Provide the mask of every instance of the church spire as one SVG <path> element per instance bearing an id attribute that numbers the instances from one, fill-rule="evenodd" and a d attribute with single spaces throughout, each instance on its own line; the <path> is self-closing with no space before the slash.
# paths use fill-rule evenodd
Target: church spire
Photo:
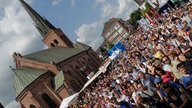
<path id="1" fill-rule="evenodd" d="M 35 26 L 42 36 L 43 38 L 49 33 L 51 29 L 56 29 L 49 21 L 42 17 L 35 11 L 23 0 L 19 0 L 20 2 L 27 12 L 31 17 L 33 19 L 34 23 Z"/>
<path id="2" fill-rule="evenodd" d="M 29 15 L 30 15 L 34 22 L 34 25 L 37 29 L 43 38 L 43 42 L 50 48 L 58 46 L 60 46 L 68 48 L 73 48 L 73 42 L 71 42 L 71 40 L 64 34 L 60 28 L 55 28 L 49 21 L 42 17 L 36 12 L 23 0 L 19 0 L 22 5 L 25 9 Z"/>

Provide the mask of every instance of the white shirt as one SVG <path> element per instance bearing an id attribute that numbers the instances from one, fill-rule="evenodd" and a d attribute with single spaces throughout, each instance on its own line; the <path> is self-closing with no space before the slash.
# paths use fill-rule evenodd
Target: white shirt
<path id="1" fill-rule="evenodd" d="M 164 72 L 165 71 L 167 71 L 171 72 L 171 66 L 167 64 L 166 63 L 163 67 Z"/>

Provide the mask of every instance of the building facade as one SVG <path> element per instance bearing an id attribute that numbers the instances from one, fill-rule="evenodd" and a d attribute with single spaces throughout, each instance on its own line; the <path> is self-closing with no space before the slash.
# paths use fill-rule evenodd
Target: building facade
<path id="1" fill-rule="evenodd" d="M 104 27 L 102 33 L 103 38 L 104 36 L 105 42 L 114 44 L 121 40 L 121 39 L 126 38 L 129 34 L 129 33 L 132 28 L 131 24 L 127 21 L 123 21 L 122 19 L 118 18 L 113 18 L 109 20 L 110 21 L 105 22 Z"/>
<path id="2" fill-rule="evenodd" d="M 92 71 L 93 73 L 97 72 L 99 65 L 100 67 L 101 61 L 97 55 L 92 49 L 92 48 L 82 43 L 78 42 L 74 43 L 63 33 L 61 29 L 54 27 L 49 21 L 42 17 L 35 11 L 23 0 L 19 0 L 22 5 L 33 20 L 35 26 L 43 38 L 43 43 L 49 47 L 47 49 L 40 51 L 25 55 L 21 55 L 20 53 L 13 52 L 13 58 L 16 65 L 16 69 L 13 69 L 14 88 L 15 88 L 16 101 L 20 102 L 22 108 L 58 108 L 62 100 L 67 97 L 81 90 L 88 79 L 87 78 Z"/>

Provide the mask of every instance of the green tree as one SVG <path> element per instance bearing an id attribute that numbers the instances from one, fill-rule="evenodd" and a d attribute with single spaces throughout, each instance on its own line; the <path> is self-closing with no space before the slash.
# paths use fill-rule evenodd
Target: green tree
<path id="1" fill-rule="evenodd" d="M 114 45 L 115 44 L 109 43 L 108 45 L 108 49 L 111 49 Z"/>
<path id="2" fill-rule="evenodd" d="M 106 51 L 106 49 L 102 47 L 100 47 L 100 52 L 102 53 Z"/>
<path id="3" fill-rule="evenodd" d="M 140 20 L 141 18 L 141 14 L 140 9 L 136 9 L 138 10 L 133 11 L 130 16 L 131 20 L 131 23 L 134 25 L 138 25 L 137 20 Z"/>
<path id="4" fill-rule="evenodd" d="M 151 16 L 152 16 L 151 11 L 150 13 L 151 7 L 150 5 L 147 1 L 145 4 L 145 9 L 142 9 L 141 12 L 142 16 L 146 17 L 145 16 L 145 13 L 147 13 Z"/>

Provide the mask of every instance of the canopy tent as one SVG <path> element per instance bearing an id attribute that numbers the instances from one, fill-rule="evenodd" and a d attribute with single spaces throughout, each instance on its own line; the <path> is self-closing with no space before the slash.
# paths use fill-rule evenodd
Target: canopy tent
<path id="1" fill-rule="evenodd" d="M 124 45 L 119 42 L 117 43 L 108 51 L 108 55 L 111 55 L 108 57 L 112 60 L 116 58 L 119 54 L 121 52 L 125 51 L 126 49 Z"/>
<path id="2" fill-rule="evenodd" d="M 111 56 L 112 55 L 114 51 L 118 50 L 123 51 L 127 50 L 126 49 L 124 45 L 121 43 L 119 42 L 115 44 L 108 52 L 109 55 Z"/>
<path id="3" fill-rule="evenodd" d="M 118 56 L 121 51 L 120 50 L 117 50 L 113 51 L 113 52 L 111 56 L 109 56 L 109 59 L 113 60 L 114 59 Z"/>
<path id="4" fill-rule="evenodd" d="M 60 107 L 58 108 L 67 108 L 70 104 L 76 100 L 78 95 L 79 95 L 79 92 L 76 93 L 64 99 L 63 100 L 61 103 Z"/>
<path id="5" fill-rule="evenodd" d="M 98 71 L 96 74 L 95 72 L 95 74 L 84 86 L 80 92 L 84 90 L 89 84 L 91 84 L 94 80 L 95 79 L 103 72 L 105 72 L 107 67 L 108 67 L 111 62 L 112 61 L 108 60 L 102 65 L 101 66 Z"/>
<path id="6" fill-rule="evenodd" d="M 105 64 L 104 62 L 102 66 L 101 64 L 101 66 L 96 74 L 89 80 L 88 81 L 81 90 L 81 91 L 70 96 L 64 99 L 63 100 L 61 103 L 60 108 L 66 108 L 77 99 L 79 94 L 88 86 L 90 85 L 88 84 L 91 84 L 94 80 L 95 79 L 103 72 L 105 72 L 107 67 L 108 67 L 111 62 L 110 60 L 106 60 Z"/>

